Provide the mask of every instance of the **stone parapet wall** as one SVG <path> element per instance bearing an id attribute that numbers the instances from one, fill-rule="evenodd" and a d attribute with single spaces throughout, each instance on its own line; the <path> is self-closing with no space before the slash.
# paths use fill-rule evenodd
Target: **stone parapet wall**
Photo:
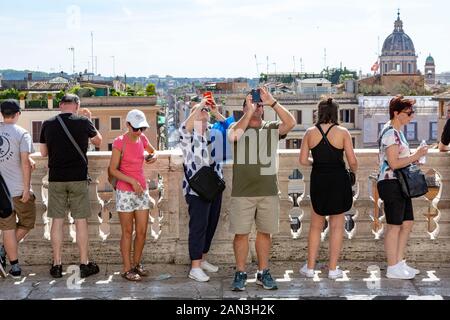
<path id="1" fill-rule="evenodd" d="M 148 240 L 144 254 L 144 262 L 151 262 L 184 264 L 189 262 L 188 247 L 188 213 L 181 186 L 182 180 L 182 156 L 180 150 L 160 152 L 158 162 L 154 165 L 144 167 L 147 176 L 157 173 L 161 176 L 160 190 L 151 191 L 157 203 L 157 207 L 151 212 L 152 220 L 148 235 Z M 428 156 L 424 170 L 431 178 L 436 177 L 437 188 L 430 188 L 428 196 L 413 200 L 416 221 L 408 248 L 408 258 L 416 261 L 450 263 L 450 155 L 432 150 Z M 284 261 L 289 260 L 305 261 L 306 257 L 307 239 L 311 210 L 309 195 L 309 181 L 310 169 L 301 167 L 298 163 L 299 150 L 279 150 L 279 181 L 281 194 L 280 233 L 273 236 L 272 260 Z M 370 176 L 377 170 L 377 150 L 356 150 L 359 163 L 354 205 L 351 211 L 346 214 L 346 227 L 344 247 L 342 255 L 343 259 L 351 261 L 384 261 L 383 232 L 385 228 L 382 202 L 377 199 L 375 181 Z M 119 244 L 121 234 L 119 220 L 114 208 L 113 193 L 97 193 L 98 181 L 105 177 L 111 152 L 94 152 L 89 154 L 90 174 L 94 181 L 89 187 L 90 191 L 92 216 L 89 221 L 91 259 L 101 263 L 121 263 Z M 32 185 L 37 197 L 37 218 L 36 227 L 20 246 L 21 261 L 27 264 L 50 264 L 52 259 L 50 236 L 51 219 L 46 217 L 47 191 L 47 159 L 34 155 L 37 167 L 32 176 Z M 224 168 L 225 179 L 228 187 L 224 193 L 222 212 L 210 254 L 210 260 L 219 263 L 234 263 L 232 243 L 233 236 L 228 232 L 232 171 L 231 165 L 227 164 Z M 64 264 L 78 262 L 78 250 L 75 241 L 75 231 L 74 226 L 68 218 L 65 228 L 65 240 L 63 258 Z M 324 240 L 320 256 L 326 259 L 328 244 L 328 230 L 324 230 L 323 235 Z M 289 177 L 296 168 L 303 173 L 303 180 L 289 181 Z M 252 245 L 248 261 L 256 261 L 256 254 Z M 302 184 L 303 194 L 299 193 L 299 187 L 292 191 L 291 186 Z M 250 241 L 254 242 L 254 230 Z"/>

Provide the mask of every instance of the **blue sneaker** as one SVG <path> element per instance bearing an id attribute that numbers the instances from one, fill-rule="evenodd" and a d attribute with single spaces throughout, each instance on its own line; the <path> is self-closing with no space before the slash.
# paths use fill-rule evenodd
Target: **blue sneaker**
<path id="1" fill-rule="evenodd" d="M 7 274 L 5 270 L 6 268 L 6 252 L 3 245 L 1 246 L 0 247 L 0 276 L 5 277 L 6 279 Z"/>
<path id="2" fill-rule="evenodd" d="M 246 284 L 247 280 L 247 274 L 244 272 L 236 272 L 235 275 L 234 280 L 232 284 L 232 290 L 235 291 L 244 291 L 245 289 Z"/>
<path id="3" fill-rule="evenodd" d="M 259 285 L 263 286 L 264 289 L 269 290 L 274 290 L 278 289 L 278 287 L 275 280 L 272 277 L 269 271 L 269 269 L 266 269 L 261 272 L 258 272 L 257 274 L 257 278 L 256 283 Z"/>
<path id="4" fill-rule="evenodd" d="M 9 273 L 12 277 L 17 279 L 21 277 L 21 269 L 18 263 L 15 263 L 17 264 L 12 265 L 10 270 Z"/>

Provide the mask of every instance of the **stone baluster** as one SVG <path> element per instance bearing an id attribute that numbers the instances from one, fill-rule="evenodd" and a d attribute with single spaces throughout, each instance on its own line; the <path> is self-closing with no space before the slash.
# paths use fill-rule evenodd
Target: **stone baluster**
<path id="1" fill-rule="evenodd" d="M 433 169 L 437 174 L 437 181 L 439 184 L 439 190 L 434 198 L 430 197 L 431 202 L 430 206 L 435 211 L 427 221 L 435 224 L 434 230 L 430 232 L 427 230 L 430 239 L 443 239 L 447 240 L 450 239 L 450 154 L 438 152 L 437 150 L 431 150 L 428 155 L 426 164 L 424 170 L 426 173 L 429 169 Z M 450 250 L 450 243 L 446 250 Z"/>
<path id="2" fill-rule="evenodd" d="M 289 177 L 293 172 L 293 171 L 299 167 L 298 156 L 298 151 L 285 151 L 289 152 L 286 157 L 281 157 L 279 160 L 278 179 L 279 189 L 281 193 L 280 196 L 280 206 L 279 229 L 279 234 L 274 236 L 274 238 L 281 237 L 287 237 L 291 238 L 291 222 L 290 213 L 294 206 L 291 199 L 289 195 Z"/>
<path id="3" fill-rule="evenodd" d="M 100 228 L 104 218 L 104 200 L 101 199 L 98 192 L 99 180 L 101 176 L 107 174 L 107 168 L 109 164 L 109 158 L 104 157 L 101 152 L 90 152 L 88 155 L 90 160 L 89 165 L 89 175 L 92 181 L 89 185 L 89 195 L 90 203 L 91 215 L 88 220 L 89 226 L 89 235 L 91 241 L 96 240 L 104 240 L 104 236 L 101 236 L 102 231 Z M 105 218 L 109 219 L 109 214 Z"/>
<path id="4" fill-rule="evenodd" d="M 36 198 L 35 202 L 36 208 L 36 221 L 35 228 L 31 231 L 27 237 L 27 241 L 45 239 L 49 239 L 48 229 L 49 227 L 49 222 L 46 216 L 47 210 L 47 186 L 44 186 L 44 179 L 48 173 L 47 163 L 47 159 L 39 156 L 33 156 L 33 159 L 36 163 L 36 167 L 32 174 L 31 179 L 31 183 L 32 189 Z"/>

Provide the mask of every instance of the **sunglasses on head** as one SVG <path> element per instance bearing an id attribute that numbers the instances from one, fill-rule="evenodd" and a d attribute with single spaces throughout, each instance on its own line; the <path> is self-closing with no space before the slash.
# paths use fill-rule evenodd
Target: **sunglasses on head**
<path id="1" fill-rule="evenodd" d="M 143 132 L 146 131 L 147 128 L 146 127 L 136 128 L 134 128 L 129 122 L 130 127 L 132 128 L 133 132 L 137 132 L 139 131 Z"/>

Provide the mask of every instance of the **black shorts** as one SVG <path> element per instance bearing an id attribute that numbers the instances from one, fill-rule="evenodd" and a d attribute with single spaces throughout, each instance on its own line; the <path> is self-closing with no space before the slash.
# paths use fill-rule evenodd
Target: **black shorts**
<path id="1" fill-rule="evenodd" d="M 377 183 L 377 187 L 380 198 L 384 201 L 384 210 L 387 224 L 396 225 L 402 225 L 404 221 L 414 221 L 412 202 L 410 198 L 406 198 L 402 195 L 400 183 L 396 178 L 391 180 L 382 180 Z"/>

